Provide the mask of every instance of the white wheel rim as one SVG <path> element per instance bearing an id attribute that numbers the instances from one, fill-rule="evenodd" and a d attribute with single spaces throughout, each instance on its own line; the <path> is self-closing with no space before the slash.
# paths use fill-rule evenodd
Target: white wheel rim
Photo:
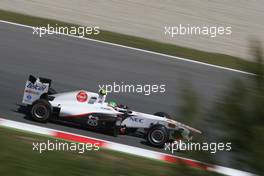
<path id="1" fill-rule="evenodd" d="M 158 129 L 156 130 L 154 130 L 151 134 L 151 138 L 154 143 L 160 143 L 164 140 L 165 136 L 162 130 Z"/>
<path id="2" fill-rule="evenodd" d="M 47 108 L 43 105 L 36 105 L 38 106 L 34 106 L 33 111 L 34 116 L 40 119 L 42 119 L 46 117 L 48 113 L 48 112 Z"/>

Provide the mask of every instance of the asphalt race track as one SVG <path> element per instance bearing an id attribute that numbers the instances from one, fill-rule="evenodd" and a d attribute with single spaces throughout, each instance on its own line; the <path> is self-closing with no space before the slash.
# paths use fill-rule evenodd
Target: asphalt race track
<path id="1" fill-rule="evenodd" d="M 40 38 L 32 33 L 33 29 L 2 23 L 0 23 L 0 117 L 27 123 L 75 133 L 139 147 L 163 152 L 163 150 L 154 148 L 142 143 L 145 140 L 135 137 L 122 135 L 116 138 L 108 135 L 92 132 L 67 126 L 58 125 L 53 123 L 41 124 L 26 119 L 24 114 L 17 112 L 18 108 L 21 103 L 25 82 L 29 74 L 50 78 L 52 79 L 54 88 L 59 92 L 80 89 L 84 89 L 92 91 L 98 91 L 98 84 L 112 84 L 114 81 L 118 83 L 124 82 L 130 84 L 166 84 L 166 93 L 154 93 L 148 96 L 142 94 L 128 93 L 111 94 L 107 98 L 117 100 L 135 110 L 150 113 L 161 111 L 168 112 L 177 116 L 177 109 L 181 102 L 180 96 L 185 83 L 192 85 L 193 89 L 197 91 L 199 98 L 203 105 L 203 110 L 206 111 L 215 100 L 221 95 L 231 79 L 236 78 L 241 78 L 246 79 L 249 75 L 184 61 L 134 50 L 86 40 L 59 35 L 51 35 Z M 179 120 L 185 117 L 178 117 Z"/>

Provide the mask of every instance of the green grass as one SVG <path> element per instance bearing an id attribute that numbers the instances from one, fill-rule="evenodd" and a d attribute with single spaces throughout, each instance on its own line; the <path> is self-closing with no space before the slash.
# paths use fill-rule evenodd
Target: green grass
<path id="1" fill-rule="evenodd" d="M 87 151 L 83 154 L 79 154 L 78 152 L 70 151 L 46 151 L 40 154 L 38 151 L 33 151 L 33 142 L 45 142 L 48 140 L 55 142 L 55 140 L 62 142 L 62 140 L 41 136 L 35 134 L 18 131 L 0 127 L 0 175 L 29 176 L 40 176 L 53 175 L 60 176 L 58 175 L 68 176 L 75 175 L 77 176 L 86 175 L 129 176 L 137 175 L 140 176 L 170 176 L 174 175 L 181 176 L 189 175 L 200 176 L 219 175 L 217 174 L 211 173 L 197 169 L 188 168 L 180 165 L 172 164 L 167 163 L 134 156 L 102 149 L 98 151 Z"/>
<path id="2" fill-rule="evenodd" d="M 147 50 L 175 56 L 182 57 L 211 64 L 227 67 L 240 70 L 251 72 L 253 67 L 255 67 L 255 63 L 240 58 L 227 55 L 208 52 L 201 51 L 194 49 L 174 45 L 146 39 L 127 35 L 101 30 L 99 35 L 90 35 L 86 37 L 118 44 Z M 79 25 L 71 24 L 55 20 L 47 19 L 25 15 L 17 13 L 0 10 L 0 19 L 3 20 L 15 22 L 33 26 L 45 26 L 49 24 L 54 27 L 56 23 L 60 26 L 77 26 Z"/>

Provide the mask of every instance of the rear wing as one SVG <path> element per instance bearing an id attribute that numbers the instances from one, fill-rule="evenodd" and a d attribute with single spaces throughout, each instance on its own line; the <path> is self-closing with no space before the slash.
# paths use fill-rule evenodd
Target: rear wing
<path id="1" fill-rule="evenodd" d="M 27 81 L 26 81 L 24 93 L 22 103 L 25 104 L 30 105 L 35 101 L 39 99 L 43 94 L 48 93 L 49 88 L 51 85 L 51 80 L 46 78 L 40 78 L 42 77 L 37 78 L 31 75 L 30 75 Z"/>

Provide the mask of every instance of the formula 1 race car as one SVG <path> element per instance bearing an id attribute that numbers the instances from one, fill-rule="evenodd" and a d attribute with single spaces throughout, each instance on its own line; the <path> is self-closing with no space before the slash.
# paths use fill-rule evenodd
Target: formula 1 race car
<path id="1" fill-rule="evenodd" d="M 46 122 L 49 120 L 55 120 L 77 124 L 88 129 L 108 131 L 111 131 L 114 136 L 116 136 L 121 133 L 135 132 L 139 129 L 143 130 L 144 135 L 143 135 L 149 144 L 158 147 L 162 147 L 166 142 L 180 138 L 185 140 L 189 140 L 195 132 L 201 134 L 201 131 L 193 128 L 171 119 L 168 114 L 162 112 L 158 112 L 153 115 L 134 111 L 122 105 L 118 105 L 113 102 L 105 103 L 106 94 L 101 92 L 97 93 L 81 90 L 63 93 L 58 93 L 53 89 L 51 87 L 51 80 L 44 78 L 36 78 L 30 75 L 26 83 L 22 102 L 28 106 L 30 117 L 39 122 Z"/>

